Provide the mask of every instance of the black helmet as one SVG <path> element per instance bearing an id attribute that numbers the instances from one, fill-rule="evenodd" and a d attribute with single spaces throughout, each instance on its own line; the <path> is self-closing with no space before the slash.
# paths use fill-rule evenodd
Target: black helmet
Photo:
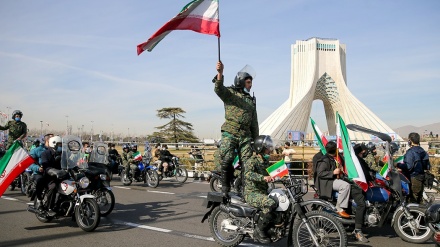
<path id="1" fill-rule="evenodd" d="M 23 113 L 19 110 L 14 110 L 12 114 L 12 120 L 15 116 L 16 115 L 20 115 L 21 118 L 23 115 Z"/>
<path id="2" fill-rule="evenodd" d="M 254 144 L 253 145 L 254 149 L 257 154 L 261 154 L 266 149 L 270 149 L 268 150 L 273 151 L 274 147 L 274 144 L 270 136 L 268 135 L 260 135 L 254 140 Z"/>
<path id="3" fill-rule="evenodd" d="M 440 213 L 439 215 L 440 208 L 440 204 L 433 204 L 427 209 L 426 214 L 426 218 L 427 222 L 432 223 L 436 223 L 440 222 Z"/>
<path id="4" fill-rule="evenodd" d="M 391 154 L 393 154 L 399 150 L 399 147 L 397 143 L 393 142 L 390 143 L 390 148 Z"/>
<path id="5" fill-rule="evenodd" d="M 127 144 L 123 144 L 122 147 L 122 149 L 129 149 L 129 145 Z"/>
<path id="6" fill-rule="evenodd" d="M 376 147 L 373 142 L 369 142 L 366 146 L 367 146 L 369 152 L 373 152 L 376 148 Z"/>
<path id="7" fill-rule="evenodd" d="M 245 82 L 248 78 L 249 79 L 253 80 L 253 78 L 249 73 L 245 72 L 238 72 L 234 80 L 234 87 L 237 88 L 244 88 L 245 86 Z"/>
<path id="8" fill-rule="evenodd" d="M 137 149 L 138 147 L 139 146 L 135 143 L 132 143 L 131 145 L 131 149 Z"/>
<path id="9" fill-rule="evenodd" d="M 33 142 L 34 145 L 37 146 L 40 144 L 40 139 L 36 138 Z"/>

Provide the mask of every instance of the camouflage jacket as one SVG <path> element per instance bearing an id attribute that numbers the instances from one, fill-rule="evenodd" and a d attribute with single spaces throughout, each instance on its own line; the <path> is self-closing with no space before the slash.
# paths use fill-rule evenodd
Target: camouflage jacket
<path id="1" fill-rule="evenodd" d="M 129 151 L 128 153 L 123 151 L 121 156 L 122 158 L 122 165 L 125 166 L 128 164 L 128 159 L 129 155 L 128 157 Z"/>
<path id="2" fill-rule="evenodd" d="M 222 80 L 217 80 L 215 76 L 213 81 L 215 85 L 214 91 L 224 103 L 225 113 L 225 121 L 221 128 L 222 131 L 228 132 L 236 136 L 249 136 L 254 139 L 259 135 L 259 129 L 256 109 L 256 105 L 255 98 L 246 93 L 242 93 L 236 90 L 231 87 L 225 87 Z"/>
<path id="3" fill-rule="evenodd" d="M 23 138 L 27 135 L 27 126 L 24 122 L 20 121 L 11 120 L 10 122 L 9 120 L 5 126 L 0 126 L 0 130 L 8 130 L 9 128 L 8 141 L 8 145 L 10 146 L 16 139 L 20 137 Z"/>
<path id="4" fill-rule="evenodd" d="M 260 155 L 253 155 L 245 164 L 244 178 L 245 180 L 245 188 L 244 193 L 245 195 L 251 193 L 255 192 L 260 193 L 267 194 L 268 187 L 268 183 L 264 180 L 264 176 L 270 176 L 266 170 L 270 165 L 269 161 L 264 160 Z"/>
<path id="5" fill-rule="evenodd" d="M 371 169 L 377 172 L 379 172 L 381 168 L 380 163 L 376 162 L 376 159 L 373 154 L 369 153 L 365 159 L 364 159 L 368 165 Z"/>
<path id="6" fill-rule="evenodd" d="M 213 155 L 215 168 L 216 171 L 221 171 L 221 161 L 220 152 L 220 148 L 217 148 Z"/>

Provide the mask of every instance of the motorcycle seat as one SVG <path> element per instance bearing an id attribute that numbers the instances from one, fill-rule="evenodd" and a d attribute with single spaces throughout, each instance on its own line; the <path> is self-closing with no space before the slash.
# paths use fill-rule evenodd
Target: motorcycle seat
<path id="1" fill-rule="evenodd" d="M 66 177 L 67 177 L 68 174 L 65 170 L 61 170 L 53 168 L 51 169 L 49 169 L 47 173 L 49 176 L 56 177 L 56 179 L 62 179 Z"/>

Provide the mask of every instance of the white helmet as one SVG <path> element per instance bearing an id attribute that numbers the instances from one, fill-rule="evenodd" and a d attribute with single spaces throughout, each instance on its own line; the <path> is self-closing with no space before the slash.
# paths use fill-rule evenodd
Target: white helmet
<path id="1" fill-rule="evenodd" d="M 49 146 L 53 148 L 55 147 L 57 143 L 62 143 L 62 140 L 60 136 L 54 136 L 50 138 L 49 141 Z"/>

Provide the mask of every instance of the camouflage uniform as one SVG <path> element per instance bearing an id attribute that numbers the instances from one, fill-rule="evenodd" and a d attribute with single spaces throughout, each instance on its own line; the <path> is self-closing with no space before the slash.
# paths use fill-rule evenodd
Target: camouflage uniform
<path id="1" fill-rule="evenodd" d="M 264 180 L 264 176 L 270 176 L 266 170 L 270 165 L 268 161 L 264 160 L 260 155 L 253 155 L 245 164 L 245 169 L 244 177 L 246 182 L 246 186 L 244 190 L 244 198 L 248 204 L 254 207 L 260 208 L 264 214 L 268 214 L 276 204 L 274 200 L 268 197 L 268 183 Z"/>
<path id="2" fill-rule="evenodd" d="M 220 150 L 221 149 L 217 148 L 213 155 L 214 159 L 214 164 L 216 172 L 217 171 L 221 171 L 221 163 Z"/>
<path id="3" fill-rule="evenodd" d="M 123 151 L 122 154 L 122 164 L 125 168 L 125 171 L 128 176 L 129 172 L 129 168 L 130 170 L 129 163 L 129 156 L 130 158 L 129 154 L 131 153 L 130 151 L 128 152 Z"/>
<path id="4" fill-rule="evenodd" d="M 379 163 L 380 162 L 376 162 L 376 159 L 372 153 L 369 153 L 364 160 L 365 160 L 369 167 L 373 170 L 377 172 L 380 172 L 381 168 L 381 167 Z"/>
<path id="5" fill-rule="evenodd" d="M 11 120 L 10 122 L 9 120 L 5 126 L 0 126 L 0 130 L 7 130 L 9 129 L 8 139 L 6 149 L 8 149 L 12 145 L 15 140 L 19 138 L 23 139 L 27 134 L 27 126 L 24 122 L 20 121 Z"/>
<path id="6" fill-rule="evenodd" d="M 215 84 L 214 91 L 224 103 L 225 113 L 225 121 L 221 127 L 222 136 L 220 148 L 220 152 L 222 171 L 222 177 L 227 180 L 222 182 L 223 184 L 224 192 L 230 190 L 230 186 L 225 186 L 231 179 L 233 172 L 232 163 L 236 155 L 235 150 L 238 150 L 242 162 L 245 163 L 252 155 L 252 150 L 251 141 L 259 135 L 259 131 L 255 98 L 246 93 L 243 93 L 231 87 L 225 87 L 223 83 L 223 79 L 218 81 L 216 76 L 213 80 Z"/>

